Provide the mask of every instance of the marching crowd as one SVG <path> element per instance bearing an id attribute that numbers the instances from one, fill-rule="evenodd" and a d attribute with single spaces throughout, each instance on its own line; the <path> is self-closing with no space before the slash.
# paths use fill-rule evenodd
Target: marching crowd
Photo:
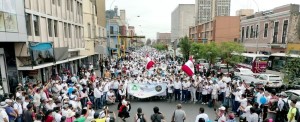
<path id="1" fill-rule="evenodd" d="M 182 122 L 187 118 L 181 104 L 187 103 L 207 105 L 216 111 L 216 118 L 209 118 L 202 106 L 199 110 L 199 115 L 195 117 L 195 122 L 207 122 L 215 119 L 219 122 L 236 122 L 237 120 L 247 122 L 258 122 L 262 121 L 271 122 L 283 122 L 287 121 L 292 122 L 297 120 L 299 116 L 298 110 L 295 106 L 297 101 L 293 100 L 289 103 L 287 100 L 287 96 L 284 92 L 277 94 L 275 90 L 266 91 L 262 84 L 247 84 L 243 81 L 232 81 L 233 74 L 230 73 L 226 74 L 210 71 L 207 68 L 196 63 L 195 66 L 195 75 L 191 77 L 187 77 L 180 69 L 184 61 L 176 61 L 162 53 L 156 51 L 150 48 L 144 48 L 118 60 L 111 60 L 107 59 L 99 62 L 100 72 L 96 74 L 92 64 L 82 67 L 78 73 L 67 73 L 60 75 L 56 74 L 45 84 L 38 82 L 34 83 L 30 82 L 23 84 L 19 84 L 16 89 L 16 93 L 6 95 L 0 103 L 0 122 L 103 122 L 115 122 L 118 116 L 122 121 L 126 121 L 129 116 L 131 105 L 128 99 L 135 99 L 135 97 L 127 93 L 127 88 L 129 83 L 154 84 L 164 83 L 167 84 L 166 96 L 161 98 L 171 102 L 180 102 L 173 114 L 172 121 L 177 122 Z M 166 120 L 164 115 L 160 112 L 158 107 L 153 107 L 154 114 L 150 116 L 149 121 L 142 112 L 142 108 L 138 108 L 137 112 L 134 116 L 134 122 L 145 122 L 145 121 L 160 122 Z M 154 67 L 149 70 L 145 69 L 145 61 L 144 57 L 146 53 L 152 56 L 156 63 Z M 118 114 L 109 110 L 108 105 L 118 103 Z M 153 99 L 158 98 L 154 96 L 148 99 Z"/>

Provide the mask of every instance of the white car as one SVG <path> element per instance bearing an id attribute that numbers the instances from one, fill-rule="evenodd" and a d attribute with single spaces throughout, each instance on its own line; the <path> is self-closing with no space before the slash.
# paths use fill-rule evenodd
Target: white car
<path id="1" fill-rule="evenodd" d="M 234 70 L 234 75 L 237 76 L 244 76 L 242 75 L 246 76 L 244 75 L 249 76 L 253 76 L 254 74 L 250 69 L 242 68 L 238 68 Z"/>
<path id="2" fill-rule="evenodd" d="M 283 80 L 279 75 L 269 74 L 259 74 L 255 77 L 258 79 L 263 82 L 263 83 L 266 87 L 273 88 L 279 88 L 283 87 Z"/>
<path id="3" fill-rule="evenodd" d="M 300 111 L 300 101 L 299 103 L 300 99 L 300 90 L 289 90 L 284 92 L 286 93 L 288 97 L 288 102 L 290 106 L 291 99 L 292 100 L 294 99 L 297 100 L 296 106 Z"/>

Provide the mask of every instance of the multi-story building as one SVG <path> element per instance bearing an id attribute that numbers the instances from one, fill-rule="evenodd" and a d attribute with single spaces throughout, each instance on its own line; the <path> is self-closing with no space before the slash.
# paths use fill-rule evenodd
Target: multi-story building
<path id="1" fill-rule="evenodd" d="M 300 51 L 300 43 L 299 36 L 300 38 L 299 25 L 299 19 L 300 15 L 299 10 L 299 5 L 293 4 L 289 4 L 274 8 L 274 9 L 261 12 L 258 12 L 253 15 L 241 18 L 241 24 L 240 31 L 241 35 L 240 40 L 245 46 L 248 52 L 277 52 Z"/>
<path id="2" fill-rule="evenodd" d="M 158 31 L 156 38 L 158 39 L 156 39 L 158 43 L 166 44 L 170 44 L 171 42 L 171 33 L 159 33 Z"/>
<path id="3" fill-rule="evenodd" d="M 122 53 L 123 55 L 121 48 L 124 49 L 127 42 L 127 38 L 123 38 L 121 37 L 127 36 L 127 25 L 126 21 L 125 10 L 120 10 L 120 16 L 115 16 L 111 19 L 110 20 L 111 16 L 108 16 L 109 15 L 118 15 L 117 12 L 118 11 L 111 12 L 113 11 L 109 10 L 105 12 L 108 13 L 115 13 L 113 14 L 107 14 L 107 23 L 106 28 L 107 28 L 108 40 L 108 44 L 109 56 L 114 57 L 120 57 Z M 115 10 L 118 10 L 116 6 Z"/>
<path id="4" fill-rule="evenodd" d="M 240 18 L 237 16 L 217 16 L 219 17 L 215 17 L 214 20 L 203 23 L 199 25 L 190 27 L 189 32 L 189 37 L 190 39 L 198 42 L 205 43 L 213 41 L 217 43 L 219 43 L 227 41 L 238 41 L 239 37 Z"/>
<path id="5" fill-rule="evenodd" d="M 85 44 L 83 40 L 83 8 L 82 0 L 51 0 L 53 1 L 48 0 L 44 1 L 36 0 L 24 0 L 25 6 L 25 16 L 27 32 L 27 37 L 28 41 L 15 47 L 18 54 L 16 57 L 18 69 L 22 78 L 27 78 L 26 80 L 31 81 L 37 80 L 45 82 L 52 76 L 56 74 L 69 73 L 77 73 L 80 66 L 84 66 L 85 59 L 87 56 L 83 55 L 79 55 L 81 51 L 85 50 Z"/>
<path id="6" fill-rule="evenodd" d="M 249 16 L 254 14 L 254 10 L 252 9 L 241 9 L 236 11 L 236 16 L 241 16 L 241 17 L 245 16 Z"/>
<path id="7" fill-rule="evenodd" d="M 214 17 L 219 16 L 230 16 L 230 10 L 231 0 L 196 0 L 195 3 L 196 3 L 195 6 L 195 24 L 197 24 L 197 25 L 205 22 L 210 21 L 214 19 Z"/>
<path id="8" fill-rule="evenodd" d="M 190 26 L 194 25 L 194 19 L 195 5 L 193 4 L 179 4 L 177 8 L 172 12 L 171 19 L 171 40 L 173 41 L 178 40 L 183 37 L 186 36 L 188 36 L 189 29 L 189 25 Z"/>
<path id="9" fill-rule="evenodd" d="M 22 57 L 22 52 L 24 52 L 28 51 L 28 45 L 25 19 L 24 6 L 24 0 L 10 0 L 8 1 L 4 1 L 6 2 L 1 1 L 0 12 L 0 94 L 14 92 L 19 80 L 20 80 L 19 75 L 17 62 L 19 62 L 19 59 L 15 57 Z"/>

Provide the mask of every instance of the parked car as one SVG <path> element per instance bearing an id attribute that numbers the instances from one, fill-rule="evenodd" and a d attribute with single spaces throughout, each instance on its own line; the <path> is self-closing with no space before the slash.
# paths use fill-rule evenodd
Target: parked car
<path id="1" fill-rule="evenodd" d="M 225 64 L 220 64 L 216 65 L 212 68 L 215 70 L 217 71 L 215 72 L 227 73 L 228 72 L 227 65 Z M 229 72 L 233 72 L 235 70 L 230 66 L 228 66 L 229 70 Z"/>
<path id="2" fill-rule="evenodd" d="M 283 80 L 279 75 L 269 74 L 258 74 L 256 77 L 257 79 L 263 82 L 266 88 L 273 88 L 277 89 L 280 88 L 284 88 Z"/>
<path id="3" fill-rule="evenodd" d="M 251 76 L 243 75 L 245 76 L 241 75 L 243 76 L 234 76 L 232 80 L 234 81 L 232 82 L 240 82 L 245 81 L 247 85 L 248 84 L 249 86 L 253 81 L 254 85 L 262 84 L 264 83 L 260 81 L 253 76 Z"/>
<path id="4" fill-rule="evenodd" d="M 292 100 L 297 100 L 296 106 L 300 111 L 300 101 L 299 103 L 300 99 L 300 90 L 289 90 L 284 92 L 286 93 L 288 97 L 288 102 L 290 106 L 291 99 Z"/>
<path id="5" fill-rule="evenodd" d="M 237 76 L 241 76 L 245 75 L 250 76 L 254 76 L 254 74 L 250 69 L 242 68 L 236 68 L 234 71 L 234 75 Z"/>

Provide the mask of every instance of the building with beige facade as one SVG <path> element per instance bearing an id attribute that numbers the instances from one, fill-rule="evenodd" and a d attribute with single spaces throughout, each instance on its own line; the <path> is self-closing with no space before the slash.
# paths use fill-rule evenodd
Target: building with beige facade
<path id="1" fill-rule="evenodd" d="M 214 20 L 204 23 L 200 24 L 196 26 L 191 26 L 189 29 L 189 38 L 194 41 L 198 42 L 205 43 L 213 41 L 217 43 L 219 43 L 229 41 L 238 41 L 239 37 L 240 18 L 237 16 L 218 16 L 214 18 Z"/>
<path id="2" fill-rule="evenodd" d="M 300 52 L 300 38 L 299 40 L 300 35 L 299 28 L 300 19 L 299 5 L 295 4 L 289 4 L 280 6 L 270 10 L 255 13 L 253 15 L 241 18 L 241 24 L 240 31 L 241 35 L 240 40 L 245 46 L 248 52 L 269 52 L 273 53 L 278 52 L 287 52 L 291 51 L 296 52 Z"/>
<path id="3" fill-rule="evenodd" d="M 241 17 L 245 16 L 249 16 L 254 14 L 254 10 L 252 9 L 241 9 L 236 11 L 236 16 L 241 16 Z"/>
<path id="4" fill-rule="evenodd" d="M 166 44 L 170 44 L 171 42 L 171 33 L 160 33 L 158 32 L 156 37 L 156 41 L 159 43 Z"/>

